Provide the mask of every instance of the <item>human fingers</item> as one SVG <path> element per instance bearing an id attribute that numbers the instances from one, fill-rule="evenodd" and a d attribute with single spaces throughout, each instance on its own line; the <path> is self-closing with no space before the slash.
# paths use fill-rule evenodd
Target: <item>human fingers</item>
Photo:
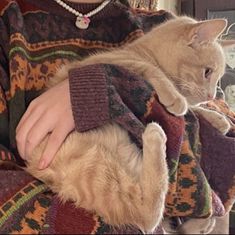
<path id="1" fill-rule="evenodd" d="M 18 132 L 25 123 L 25 122 L 31 114 L 32 113 L 36 111 L 39 111 L 39 109 L 37 109 L 37 105 L 36 102 L 37 104 L 36 100 L 33 100 L 29 105 L 24 114 L 21 118 L 16 128 L 16 132 Z"/>
<path id="2" fill-rule="evenodd" d="M 45 114 L 38 120 L 37 121 L 28 132 L 28 134 L 25 140 L 25 158 L 27 159 L 31 154 L 35 147 L 39 145 L 42 140 L 47 136 L 47 134 L 53 130 L 55 123 L 54 125 L 55 120 L 52 118 L 50 114 Z"/>
<path id="3" fill-rule="evenodd" d="M 37 121 L 40 119 L 42 114 L 43 114 L 43 110 L 35 108 L 36 109 L 31 109 L 28 111 L 26 111 L 26 116 L 25 116 L 23 121 L 20 124 L 16 130 L 16 140 L 18 151 L 20 155 L 24 160 L 26 156 L 25 149 L 26 143 L 28 134 Z"/>
<path id="4" fill-rule="evenodd" d="M 40 170 L 47 168 L 52 161 L 60 147 L 66 138 L 67 136 L 71 131 L 71 129 L 66 125 L 66 121 L 64 124 L 60 124 L 55 127 L 48 139 L 48 141 L 45 149 L 39 163 L 39 169 L 42 169 Z"/>

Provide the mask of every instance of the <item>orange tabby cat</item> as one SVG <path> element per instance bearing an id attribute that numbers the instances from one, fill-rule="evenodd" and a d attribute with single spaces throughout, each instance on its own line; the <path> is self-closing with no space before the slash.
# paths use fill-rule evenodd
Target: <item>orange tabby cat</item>
<path id="1" fill-rule="evenodd" d="M 58 193 L 63 200 L 73 200 L 75 205 L 96 211 L 108 223 L 113 225 L 130 224 L 138 226 L 143 232 L 152 232 L 160 222 L 163 215 L 165 198 L 168 188 L 168 173 L 165 150 L 166 136 L 160 126 L 155 123 L 148 124 L 143 135 L 143 154 L 129 138 L 127 132 L 114 123 L 110 123 L 100 128 L 83 133 L 73 132 L 67 138 L 49 167 L 43 170 L 38 170 L 38 163 L 46 143 L 47 139 L 36 149 L 28 161 L 27 171 L 50 186 L 53 191 Z M 188 109 L 188 105 L 194 105 L 214 97 L 218 80 L 224 73 L 225 64 L 222 49 L 216 40 L 226 26 L 226 21 L 222 19 L 199 22 L 187 17 L 178 17 L 155 28 L 144 36 L 124 48 L 91 56 L 83 61 L 71 63 L 63 67 L 52 80 L 51 86 L 67 78 L 69 69 L 80 66 L 97 63 L 116 64 L 143 76 L 155 89 L 159 97 L 160 102 L 174 115 L 184 115 Z M 213 112 L 197 108 L 196 111 L 201 113 L 224 133 L 228 130 L 229 124 L 224 117 Z"/>

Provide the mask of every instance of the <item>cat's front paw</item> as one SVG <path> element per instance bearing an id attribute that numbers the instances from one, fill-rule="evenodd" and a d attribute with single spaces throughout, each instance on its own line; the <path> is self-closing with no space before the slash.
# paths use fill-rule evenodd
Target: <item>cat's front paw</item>
<path id="1" fill-rule="evenodd" d="M 231 127 L 230 123 L 224 115 L 212 110 L 205 109 L 201 107 L 196 107 L 192 109 L 195 112 L 199 114 L 207 120 L 212 126 L 218 130 L 223 134 L 226 134 L 229 130 Z"/>
<path id="2" fill-rule="evenodd" d="M 180 116 L 185 115 L 188 109 L 188 104 L 185 98 L 183 97 L 175 97 L 175 99 L 174 99 L 172 104 L 167 107 L 167 110 L 171 113 L 177 116 Z"/>
<path id="3" fill-rule="evenodd" d="M 231 127 L 230 123 L 229 122 L 226 118 L 226 117 L 218 113 L 215 113 L 213 116 L 211 124 L 223 134 L 225 135 L 229 130 Z"/>
<path id="4" fill-rule="evenodd" d="M 167 93 L 165 94 L 161 97 L 159 97 L 160 102 L 165 106 L 168 111 L 176 116 L 180 116 L 185 115 L 188 110 L 188 104 L 185 98 L 181 95 L 177 93 L 173 92 L 174 93 Z"/>

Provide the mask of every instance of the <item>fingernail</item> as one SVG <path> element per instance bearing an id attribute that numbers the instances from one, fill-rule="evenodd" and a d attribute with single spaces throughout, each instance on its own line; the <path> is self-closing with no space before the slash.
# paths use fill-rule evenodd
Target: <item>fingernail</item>
<path id="1" fill-rule="evenodd" d="M 42 170 L 45 168 L 46 164 L 45 160 L 41 160 L 43 161 L 40 161 L 39 165 L 39 169 Z"/>

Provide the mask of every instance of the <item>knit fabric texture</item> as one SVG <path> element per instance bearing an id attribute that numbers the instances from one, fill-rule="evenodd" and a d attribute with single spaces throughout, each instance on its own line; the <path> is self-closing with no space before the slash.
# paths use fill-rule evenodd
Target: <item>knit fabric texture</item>
<path id="1" fill-rule="evenodd" d="M 110 121 L 114 121 L 127 130 L 135 143 L 141 148 L 142 144 L 141 136 L 147 123 L 154 121 L 158 122 L 163 128 L 167 136 L 167 158 L 170 175 L 170 186 L 166 201 L 165 215 L 171 217 L 179 216 L 204 217 L 213 214 L 219 216 L 230 210 L 235 198 L 235 185 L 234 181 L 235 171 L 235 132 L 232 128 L 227 137 L 222 135 L 201 117 L 197 117 L 194 113 L 190 112 L 184 117 L 176 117 L 168 113 L 164 107 L 159 103 L 157 94 L 150 85 L 139 76 L 117 66 L 111 65 L 99 64 L 71 70 L 69 76 L 71 99 L 76 129 L 80 131 L 84 131 L 99 127 Z M 92 53 L 122 46 L 140 37 L 154 26 L 172 17 L 170 13 L 162 11 L 156 12 L 150 12 L 130 9 L 127 0 L 113 0 L 101 11 L 91 18 L 91 24 L 87 30 L 78 30 L 74 25 L 76 17 L 51 0 L 0 0 L 0 7 L 0 144 L 0 158 L 6 162 L 12 162 L 22 165 L 23 163 L 16 150 L 15 129 L 20 119 L 31 101 L 44 91 L 45 84 L 55 73 L 58 67 L 70 61 L 82 59 Z M 78 233 L 84 234 L 89 233 L 99 234 L 112 233 L 139 233 L 140 231 L 132 227 L 115 228 L 108 225 L 97 215 L 75 207 L 69 202 L 63 204 L 46 186 L 23 171 L 4 164 L 0 170 L 1 177 L 0 204 L 0 233 L 48 233 L 52 234 L 65 233 L 71 234 Z M 64 1 L 81 12 L 86 13 L 97 7 L 97 4 L 78 4 Z M 225 103 L 220 99 L 219 103 L 222 107 Z M 231 115 L 226 114 L 233 121 Z M 218 108 L 218 103 L 213 103 Z M 160 229 L 155 233 L 161 233 Z"/>

